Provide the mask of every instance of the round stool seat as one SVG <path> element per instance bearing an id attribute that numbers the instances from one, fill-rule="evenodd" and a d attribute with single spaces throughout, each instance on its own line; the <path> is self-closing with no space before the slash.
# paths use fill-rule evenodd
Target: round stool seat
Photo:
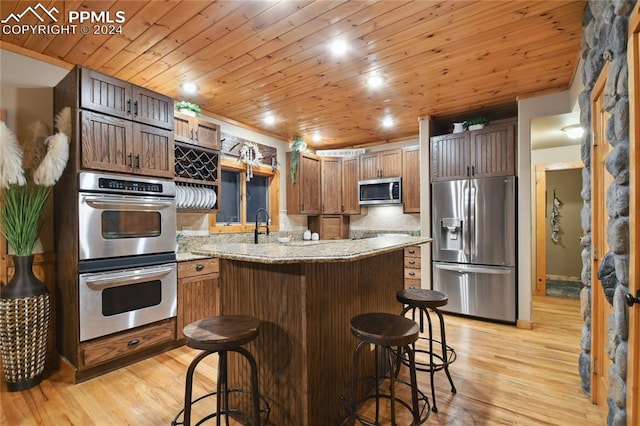
<path id="1" fill-rule="evenodd" d="M 396 295 L 396 297 L 399 302 L 404 304 L 418 307 L 435 308 L 447 305 L 448 301 L 448 296 L 441 292 L 435 290 L 412 288 L 399 290 Z"/>
<path id="2" fill-rule="evenodd" d="M 260 321 L 250 316 L 240 315 L 223 315 L 225 316 L 210 317 L 195 321 L 184 327 L 183 331 L 186 344 L 193 348 L 211 352 L 222 351 L 238 347 L 251 341 L 258 336 L 258 329 Z"/>
<path id="3" fill-rule="evenodd" d="M 363 341 L 384 346 L 404 346 L 415 342 L 419 336 L 419 326 L 413 321 L 400 315 L 388 313 L 366 313 L 355 316 L 351 320 L 351 332 L 358 338 Z"/>

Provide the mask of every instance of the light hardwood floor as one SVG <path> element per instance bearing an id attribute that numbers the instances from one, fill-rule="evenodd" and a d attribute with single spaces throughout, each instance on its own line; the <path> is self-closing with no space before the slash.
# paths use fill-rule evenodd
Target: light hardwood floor
<path id="1" fill-rule="evenodd" d="M 444 425 L 604 425 L 605 420 L 581 389 L 577 368 L 582 323 L 578 300 L 536 296 L 534 300 L 534 330 L 524 330 L 509 326 L 446 316 L 448 343 L 456 349 L 458 357 L 450 369 L 458 392 L 453 395 L 445 375 L 439 372 L 436 377 L 436 395 L 439 412 L 431 414 L 427 424 Z M 168 425 L 181 407 L 185 372 L 196 351 L 182 347 L 78 385 L 67 384 L 55 375 L 43 381 L 41 385 L 23 392 L 9 393 L 2 387 L 0 425 Z M 204 373 L 197 378 L 195 392 L 213 388 L 215 379 L 214 357 L 209 363 L 198 368 Z M 419 373 L 420 387 L 430 396 L 427 373 Z"/>

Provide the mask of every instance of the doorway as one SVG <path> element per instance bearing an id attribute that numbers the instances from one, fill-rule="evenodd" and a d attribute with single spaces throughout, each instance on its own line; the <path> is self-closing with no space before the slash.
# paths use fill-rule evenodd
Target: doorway
<path id="1" fill-rule="evenodd" d="M 581 286 L 579 280 L 581 265 L 581 253 L 580 239 L 582 232 L 579 219 L 582 200 L 580 194 L 582 183 L 581 169 L 584 167 L 581 161 L 536 165 L 536 279 L 533 294 L 539 296 L 579 297 Z"/>

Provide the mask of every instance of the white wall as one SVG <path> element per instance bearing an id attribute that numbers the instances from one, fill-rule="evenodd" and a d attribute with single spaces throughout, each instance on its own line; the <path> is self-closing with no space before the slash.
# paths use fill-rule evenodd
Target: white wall
<path id="1" fill-rule="evenodd" d="M 543 96 L 518 100 L 518 127 L 517 131 L 518 149 L 517 157 L 518 161 L 517 173 L 518 177 L 518 292 L 518 322 L 532 323 L 532 287 L 535 280 L 534 272 L 535 258 L 535 201 L 535 181 L 532 177 L 531 120 L 538 117 L 543 117 L 571 112 L 572 105 L 569 91 L 562 92 Z"/>

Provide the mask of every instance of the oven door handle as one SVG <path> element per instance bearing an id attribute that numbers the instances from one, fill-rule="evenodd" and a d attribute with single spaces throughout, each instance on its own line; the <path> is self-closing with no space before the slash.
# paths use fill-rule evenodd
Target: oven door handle
<path id="1" fill-rule="evenodd" d="M 172 207 L 176 203 L 172 200 L 151 200 L 143 198 L 133 199 L 114 198 L 114 199 L 102 197 L 85 197 L 85 203 L 89 206 L 95 208 L 103 208 L 107 207 L 116 208 L 122 210 L 139 210 L 142 208 L 150 208 L 155 210 L 159 210 Z"/>
<path id="2" fill-rule="evenodd" d="M 174 268 L 173 266 L 169 266 L 145 270 L 137 270 L 118 273 L 110 273 L 106 276 L 91 278 L 87 278 L 85 282 L 91 289 L 98 290 L 105 288 L 115 287 L 127 285 L 145 279 L 161 278 L 171 272 Z"/>

